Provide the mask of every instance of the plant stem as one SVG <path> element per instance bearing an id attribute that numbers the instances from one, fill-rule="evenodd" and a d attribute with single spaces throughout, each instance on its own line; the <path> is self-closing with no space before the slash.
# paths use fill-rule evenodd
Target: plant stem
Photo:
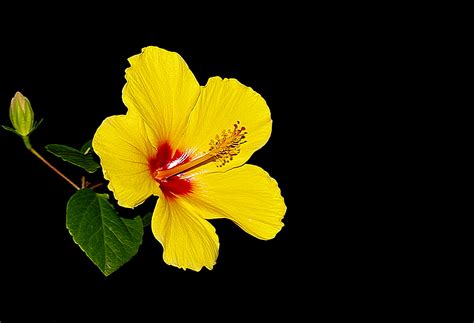
<path id="1" fill-rule="evenodd" d="M 56 168 L 52 165 L 34 149 L 31 145 L 28 137 L 23 137 L 23 140 L 27 149 L 32 153 L 39 159 L 44 163 L 51 169 L 65 180 L 77 190 L 80 190 L 80 187 L 78 186 L 71 180 L 62 173 Z"/>
<path id="2" fill-rule="evenodd" d="M 105 183 L 99 183 L 97 184 L 96 184 L 90 187 L 91 190 L 93 190 L 103 185 Z"/>

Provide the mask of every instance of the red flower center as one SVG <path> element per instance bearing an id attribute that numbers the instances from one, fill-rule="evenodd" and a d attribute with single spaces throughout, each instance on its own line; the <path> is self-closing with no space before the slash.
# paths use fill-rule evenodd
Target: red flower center
<path id="1" fill-rule="evenodd" d="M 173 150 L 168 142 L 161 143 L 157 149 L 156 155 L 148 160 L 150 172 L 154 179 L 158 182 L 166 197 L 173 198 L 182 195 L 189 194 L 192 190 L 192 183 L 189 178 L 184 175 L 187 171 L 214 161 L 217 167 L 221 167 L 234 159 L 240 152 L 240 147 L 245 141 L 247 133 L 246 128 L 237 121 L 231 129 L 224 130 L 209 141 L 209 150 L 193 157 L 178 150 Z"/>
<path id="2" fill-rule="evenodd" d="M 156 175 L 158 171 L 168 170 L 189 161 L 190 156 L 186 156 L 183 152 L 176 150 L 173 154 L 173 150 L 168 142 L 164 142 L 159 145 L 156 152 L 156 155 L 148 159 L 149 170 L 151 174 L 160 185 L 162 191 L 167 198 L 173 198 L 191 193 L 192 189 L 192 183 L 190 179 L 184 177 L 184 174 L 180 173 L 165 178 L 157 179 Z"/>

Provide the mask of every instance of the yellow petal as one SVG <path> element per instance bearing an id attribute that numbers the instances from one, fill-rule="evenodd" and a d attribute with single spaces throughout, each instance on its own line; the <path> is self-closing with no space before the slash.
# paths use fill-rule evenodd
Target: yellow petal
<path id="1" fill-rule="evenodd" d="M 193 207 L 183 199 L 178 199 L 168 200 L 165 198 L 160 198 L 154 211 L 152 219 L 152 230 L 155 237 L 162 245 L 164 249 L 163 258 L 166 263 L 183 269 L 191 269 L 199 272 L 203 266 L 211 270 L 216 262 L 218 254 L 219 242 L 213 226 L 207 221 L 199 217 Z"/>
<path id="2" fill-rule="evenodd" d="M 277 182 L 269 174 L 259 167 L 249 164 L 221 173 L 217 172 L 196 174 L 192 177 L 193 185 L 193 193 L 179 198 L 186 199 L 198 209 L 200 215 L 207 219 L 224 218 L 230 219 L 248 233 L 260 239 L 272 239 L 283 227 L 282 219 L 286 211 L 286 207 Z"/>
<path id="3" fill-rule="evenodd" d="M 127 82 L 123 90 L 122 97 L 131 114 L 138 113 L 154 133 L 157 138 L 166 138 L 174 148 L 174 141 L 182 136 L 190 114 L 196 102 L 200 92 L 200 86 L 185 62 L 179 54 L 156 47 L 147 47 L 142 50 L 142 53 L 129 58 L 130 67 L 126 69 L 126 78 Z"/>
<path id="4" fill-rule="evenodd" d="M 111 116 L 105 119 L 95 134 L 93 140 L 93 146 L 94 150 L 100 158 L 105 178 L 110 181 L 109 186 L 118 202 L 120 206 L 132 208 L 140 204 L 148 197 L 159 192 L 157 183 L 151 176 L 148 165 L 148 158 L 154 154 L 154 147 L 150 141 L 146 130 L 146 126 L 140 118 L 127 115 Z M 152 138 L 152 142 L 157 140 Z"/>
<path id="5" fill-rule="evenodd" d="M 223 131 L 232 130 L 239 120 L 241 126 L 245 127 L 246 134 L 245 143 L 241 144 L 239 154 L 233 157 L 233 160 L 222 167 L 218 168 L 215 162 L 196 168 L 196 171 L 224 171 L 230 168 L 238 166 L 246 162 L 254 152 L 263 146 L 270 138 L 272 122 L 269 109 L 264 99 L 249 87 L 243 85 L 235 79 L 222 79 L 218 77 L 209 78 L 207 85 L 203 87 L 198 101 L 190 117 L 185 137 L 180 144 L 181 151 L 187 150 L 196 153 L 209 151 L 211 140 L 215 139 L 216 135 L 220 135 Z"/>

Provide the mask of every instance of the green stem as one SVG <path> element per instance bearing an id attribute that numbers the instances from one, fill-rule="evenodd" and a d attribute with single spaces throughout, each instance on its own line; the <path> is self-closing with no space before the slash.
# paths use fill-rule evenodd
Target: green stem
<path id="1" fill-rule="evenodd" d="M 34 149 L 31 144 L 28 137 L 24 136 L 23 138 L 22 136 L 25 145 L 28 150 L 44 163 L 51 169 L 65 180 L 70 184 L 77 190 L 80 190 L 80 187 L 78 186 L 71 180 L 62 173 L 56 168 L 52 165 Z"/>
<path id="2" fill-rule="evenodd" d="M 29 137 L 27 136 L 22 136 L 23 141 L 27 149 L 30 150 L 32 149 L 32 146 L 29 140 Z"/>

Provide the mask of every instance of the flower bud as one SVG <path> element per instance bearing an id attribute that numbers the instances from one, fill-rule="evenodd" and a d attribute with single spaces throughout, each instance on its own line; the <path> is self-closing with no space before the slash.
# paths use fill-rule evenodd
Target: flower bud
<path id="1" fill-rule="evenodd" d="M 10 110 L 10 119 L 13 126 L 17 134 L 24 137 L 28 136 L 34 129 L 34 114 L 29 100 L 19 92 L 17 92 L 11 101 Z"/>

